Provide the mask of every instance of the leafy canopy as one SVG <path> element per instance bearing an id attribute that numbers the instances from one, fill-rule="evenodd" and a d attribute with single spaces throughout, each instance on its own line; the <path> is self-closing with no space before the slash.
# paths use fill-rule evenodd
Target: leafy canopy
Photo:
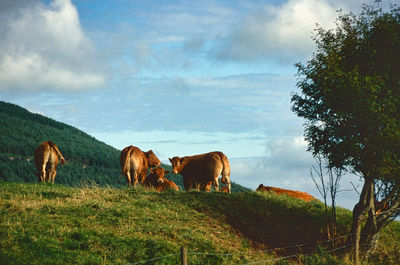
<path id="1" fill-rule="evenodd" d="M 317 28 L 314 40 L 316 44 L 316 52 L 309 62 L 296 64 L 298 71 L 298 86 L 302 93 L 292 95 L 292 109 L 297 115 L 306 119 L 305 128 L 305 137 L 309 144 L 309 149 L 314 155 L 321 154 L 327 158 L 330 167 L 345 168 L 362 175 L 392 181 L 400 176 L 400 9 L 393 5 L 387 13 L 377 6 L 364 6 L 359 16 L 340 13 L 336 23 L 337 27 L 331 31 Z"/>

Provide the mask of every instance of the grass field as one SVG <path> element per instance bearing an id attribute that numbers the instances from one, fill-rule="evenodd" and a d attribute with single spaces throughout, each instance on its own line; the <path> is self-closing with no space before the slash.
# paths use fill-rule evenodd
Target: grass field
<path id="1" fill-rule="evenodd" d="M 0 264 L 179 264 L 179 253 L 181 245 L 187 247 L 189 264 L 284 264 L 289 263 L 344 264 L 344 259 L 326 258 L 322 252 L 309 257 L 309 252 L 317 249 L 318 241 L 324 241 L 323 222 L 323 204 L 318 201 L 307 203 L 284 196 L 251 192 L 241 192 L 233 194 L 196 192 L 178 192 L 172 191 L 160 193 L 142 187 L 117 189 L 92 186 L 72 187 L 57 185 L 0 182 Z M 393 225 L 391 230 L 381 237 L 393 247 L 384 246 L 374 260 L 387 259 L 397 261 L 393 251 L 399 251 L 400 225 Z M 351 211 L 338 208 L 338 234 L 348 234 L 351 222 Z M 297 255 L 290 259 L 278 260 L 279 257 L 293 255 Z M 306 243 L 313 243 L 305 247 L 293 247 Z M 284 247 L 292 247 L 282 250 L 276 250 Z M 312 260 L 317 255 L 319 261 Z"/>

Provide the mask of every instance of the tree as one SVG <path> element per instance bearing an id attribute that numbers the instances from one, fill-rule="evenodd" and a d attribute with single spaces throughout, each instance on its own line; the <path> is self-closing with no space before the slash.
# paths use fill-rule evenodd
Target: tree
<path id="1" fill-rule="evenodd" d="M 330 242 L 332 242 L 332 246 L 336 246 L 336 201 L 337 195 L 339 191 L 341 178 L 343 177 L 341 168 L 333 168 L 326 166 L 321 157 L 321 155 L 317 155 L 315 158 L 317 166 L 313 166 L 310 170 L 310 175 L 314 183 L 323 199 L 324 203 L 325 213 L 325 222 L 327 237 Z M 328 195 L 330 198 L 331 205 L 330 212 L 328 209 Z M 325 174 L 324 169 L 327 169 Z"/>
<path id="2" fill-rule="evenodd" d="M 315 36 L 316 50 L 310 62 L 296 64 L 298 71 L 298 86 L 302 93 L 292 95 L 292 111 L 305 119 L 305 137 L 309 144 L 307 149 L 315 155 L 321 155 L 328 160 L 328 167 L 349 171 L 362 177 L 364 182 L 359 199 L 353 210 L 352 241 L 354 248 L 354 262 L 359 263 L 360 246 L 367 249 L 382 227 L 399 214 L 400 198 L 400 8 L 392 5 L 389 11 L 383 11 L 379 4 L 372 6 L 364 5 L 360 15 L 339 13 L 335 29 L 327 30 L 317 27 Z M 383 205 L 383 209 L 376 209 L 377 205 Z M 377 203 L 378 198 L 381 202 Z"/>

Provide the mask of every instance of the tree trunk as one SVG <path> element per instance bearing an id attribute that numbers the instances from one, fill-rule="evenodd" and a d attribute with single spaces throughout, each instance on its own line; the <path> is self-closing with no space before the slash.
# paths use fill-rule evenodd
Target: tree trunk
<path id="1" fill-rule="evenodd" d="M 377 241 L 378 227 L 376 216 L 375 204 L 375 200 L 374 185 L 372 185 L 369 192 L 368 201 L 369 205 L 368 216 L 367 222 L 362 230 L 361 240 L 361 244 L 363 245 L 362 249 L 367 253 L 377 245 L 372 243 Z"/>
<path id="2" fill-rule="evenodd" d="M 335 202 L 336 201 L 332 200 L 331 219 L 331 223 L 332 245 L 334 247 L 336 247 L 336 207 Z"/>
<path id="3" fill-rule="evenodd" d="M 374 182 L 372 177 L 365 177 L 365 180 L 362 191 L 360 195 L 359 202 L 355 206 L 353 210 L 353 221 L 351 233 L 352 235 L 352 240 L 354 255 L 354 264 L 359 265 L 360 263 L 360 252 L 361 230 L 362 222 L 363 222 L 370 207 L 371 197 L 371 188 L 373 193 Z"/>

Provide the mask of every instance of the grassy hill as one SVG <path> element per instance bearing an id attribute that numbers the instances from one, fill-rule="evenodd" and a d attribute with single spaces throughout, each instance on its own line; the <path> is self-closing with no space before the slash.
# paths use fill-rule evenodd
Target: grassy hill
<path id="1" fill-rule="evenodd" d="M 126 181 L 121 175 L 120 170 L 119 159 L 120 151 L 69 125 L 51 119 L 39 114 L 32 113 L 27 110 L 16 105 L 0 101 L 0 179 L 7 181 L 20 182 L 37 182 L 37 178 L 35 174 L 36 170 L 33 163 L 33 153 L 35 148 L 44 141 L 51 140 L 57 144 L 63 155 L 67 160 L 67 164 L 59 166 L 56 178 L 56 183 L 73 186 L 82 183 L 93 182 L 102 186 L 108 185 L 115 186 L 121 186 L 125 185 Z M 171 174 L 167 177 L 173 180 L 179 186 L 183 187 L 181 176 L 175 176 Z M 233 192 L 249 190 L 235 183 L 231 186 Z M 171 166 L 164 165 L 165 169 Z"/>
<path id="2" fill-rule="evenodd" d="M 339 237 L 339 247 L 326 251 L 318 250 L 318 245 L 326 247 L 330 243 L 324 238 L 323 205 L 317 201 L 307 203 L 284 196 L 256 193 L 236 184 L 232 185 L 233 194 L 194 192 L 170 192 L 160 193 L 140 187 L 134 189 L 126 187 L 125 180 L 120 177 L 119 160 L 120 151 L 99 141 L 76 128 L 30 112 L 16 105 L 0 102 L 0 264 L 179 264 L 179 250 L 181 246 L 187 246 L 189 264 L 346 264 L 349 258 L 340 254 L 349 247 L 344 243 L 345 237 Z M 59 167 L 56 179 L 56 185 L 38 184 L 33 163 L 33 151 L 39 143 L 50 139 L 57 143 L 69 164 Z M 400 223 L 394 222 L 381 233 L 377 251 L 369 257 L 365 264 L 400 264 Z M 338 235 L 348 235 L 351 223 L 351 211 L 338 208 Z M 178 185 L 182 185 L 181 176 L 170 176 Z"/>
<path id="3" fill-rule="evenodd" d="M 140 187 L 133 189 L 127 187 L 120 189 L 109 187 L 69 187 L 61 185 L 14 183 L 0 181 L 0 264 L 179 264 L 179 251 L 181 246 L 187 246 L 189 264 L 290 264 L 299 262 L 303 264 L 346 264 L 347 257 L 335 258 L 328 254 L 340 255 L 340 248 L 330 252 L 319 251 L 318 254 L 308 255 L 320 245 L 327 245 L 323 235 L 323 205 L 317 201 L 308 203 L 284 196 L 253 192 L 242 192 L 233 194 L 196 192 L 177 192 L 173 191 L 161 193 Z M 367 264 L 399 264 L 400 258 L 400 225 L 396 221 L 382 233 L 378 251 Z M 338 233 L 343 236 L 349 232 L 351 221 L 351 211 L 338 208 Z"/>

